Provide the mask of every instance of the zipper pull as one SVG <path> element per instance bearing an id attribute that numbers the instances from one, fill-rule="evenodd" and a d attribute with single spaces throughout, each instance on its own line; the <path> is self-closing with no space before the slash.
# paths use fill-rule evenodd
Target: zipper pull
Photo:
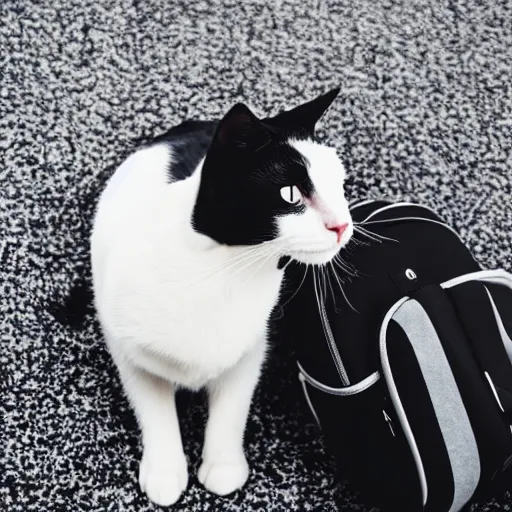
<path id="1" fill-rule="evenodd" d="M 389 427 L 393 437 L 397 437 L 396 436 L 394 432 L 392 424 L 392 420 L 389 416 L 384 409 L 382 410 L 384 417 L 384 418 Z"/>

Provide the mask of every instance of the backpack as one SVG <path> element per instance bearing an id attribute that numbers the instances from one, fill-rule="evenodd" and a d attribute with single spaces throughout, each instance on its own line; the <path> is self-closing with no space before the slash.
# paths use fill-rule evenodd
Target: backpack
<path id="1" fill-rule="evenodd" d="M 366 503 L 383 511 L 432 512 L 457 512 L 489 491 L 490 485 L 503 479 L 512 460 L 512 276 L 503 270 L 482 270 L 454 230 L 429 208 L 415 204 L 378 201 L 361 202 L 350 206 L 359 241 L 350 244 L 329 267 L 318 270 L 291 261 L 287 266 L 281 301 L 283 329 L 281 335 L 293 340 L 299 381 L 307 404 L 322 430 L 326 447 L 333 456 L 342 476 L 358 489 Z"/>

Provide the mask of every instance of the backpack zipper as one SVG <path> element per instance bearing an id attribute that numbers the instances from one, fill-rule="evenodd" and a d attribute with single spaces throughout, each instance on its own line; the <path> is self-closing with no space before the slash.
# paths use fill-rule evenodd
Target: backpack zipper
<path id="1" fill-rule="evenodd" d="M 331 329 L 328 319 L 323 298 L 318 289 L 316 278 L 313 275 L 313 281 L 315 290 L 315 294 L 317 298 L 317 303 L 324 334 L 327 340 L 329 349 L 341 381 L 344 386 L 350 386 L 350 381 L 340 355 Z"/>
<path id="2" fill-rule="evenodd" d="M 339 375 L 342 382 L 344 386 L 350 386 L 350 381 L 340 355 L 328 320 L 327 315 L 324 304 L 322 303 L 319 308 L 322 322 L 324 327 L 325 334 L 327 339 L 331 354 L 333 358 Z"/>
<path id="3" fill-rule="evenodd" d="M 392 419 L 387 413 L 385 409 L 382 409 L 384 420 L 387 424 L 393 437 L 396 437 L 396 435 L 393 428 L 393 423 Z"/>
<path id="4" fill-rule="evenodd" d="M 337 388 L 329 386 L 320 382 L 307 373 L 306 371 L 298 361 L 297 363 L 299 370 L 299 379 L 302 383 L 305 381 L 313 387 L 325 393 L 333 395 L 346 397 L 349 396 L 356 395 L 365 391 L 378 382 L 380 378 L 380 373 L 377 371 L 373 373 L 361 381 L 353 385 Z"/>

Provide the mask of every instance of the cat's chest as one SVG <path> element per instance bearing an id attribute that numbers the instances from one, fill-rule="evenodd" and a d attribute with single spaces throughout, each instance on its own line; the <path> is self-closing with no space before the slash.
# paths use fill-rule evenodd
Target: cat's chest
<path id="1" fill-rule="evenodd" d="M 173 280 L 168 274 L 139 283 L 131 292 L 125 289 L 116 298 L 115 312 L 117 328 L 123 331 L 122 336 L 131 340 L 131 350 L 149 370 L 159 373 L 170 372 L 169 377 L 181 381 L 190 386 L 206 382 L 237 362 L 243 354 L 265 337 L 270 314 L 278 299 L 282 273 L 273 268 L 253 276 L 249 271 L 237 273 L 219 271 L 216 275 L 204 276 L 204 270 L 191 275 L 183 270 L 175 275 Z"/>
<path id="2" fill-rule="evenodd" d="M 216 277 L 204 278 L 198 275 L 180 282 L 178 277 L 176 282 L 163 282 L 154 287 L 148 287 L 146 291 L 146 300 L 151 302 L 158 317 L 154 319 L 168 331 L 172 331 L 175 337 L 186 339 L 191 342 L 189 338 L 218 337 L 220 343 L 222 339 L 257 335 L 265 326 L 271 311 L 277 301 L 281 279 L 276 271 L 270 275 L 262 273 L 252 276 L 247 272 L 243 272 L 238 275 L 220 275 Z"/>

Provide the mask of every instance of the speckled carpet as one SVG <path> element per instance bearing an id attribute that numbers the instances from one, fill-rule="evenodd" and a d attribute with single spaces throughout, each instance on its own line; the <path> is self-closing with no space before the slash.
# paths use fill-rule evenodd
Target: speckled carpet
<path id="1" fill-rule="evenodd" d="M 47 511 L 157 511 L 138 490 L 137 472 L 140 449 L 138 430 L 91 311 L 82 329 L 61 326 L 51 314 L 52 309 L 88 271 L 87 234 L 96 197 L 112 169 L 136 138 L 152 136 L 187 118 L 217 118 L 237 100 L 247 101 L 259 115 L 275 113 L 339 85 L 343 91 L 321 126 L 320 134 L 338 148 L 350 175 L 349 189 L 352 199 L 383 196 L 419 201 L 437 209 L 460 233 L 484 267 L 512 269 L 510 238 L 512 231 L 512 7 L 510 0 L 454 0 L 246 1 L 226 0 L 25 1 L 1 0 L 0 15 L 0 510 L 12 512 Z M 248 427 L 247 446 L 252 476 L 243 490 L 225 500 L 205 493 L 193 475 L 188 489 L 174 511 L 306 511 L 365 511 L 354 491 L 338 479 L 300 394 L 290 352 L 293 342 L 276 346 L 254 403 Z M 179 404 L 185 448 L 192 465 L 198 463 L 205 413 L 202 396 L 182 394 Z M 512 498 L 507 493 L 490 503 L 475 505 L 473 511 L 511 510 Z"/>

